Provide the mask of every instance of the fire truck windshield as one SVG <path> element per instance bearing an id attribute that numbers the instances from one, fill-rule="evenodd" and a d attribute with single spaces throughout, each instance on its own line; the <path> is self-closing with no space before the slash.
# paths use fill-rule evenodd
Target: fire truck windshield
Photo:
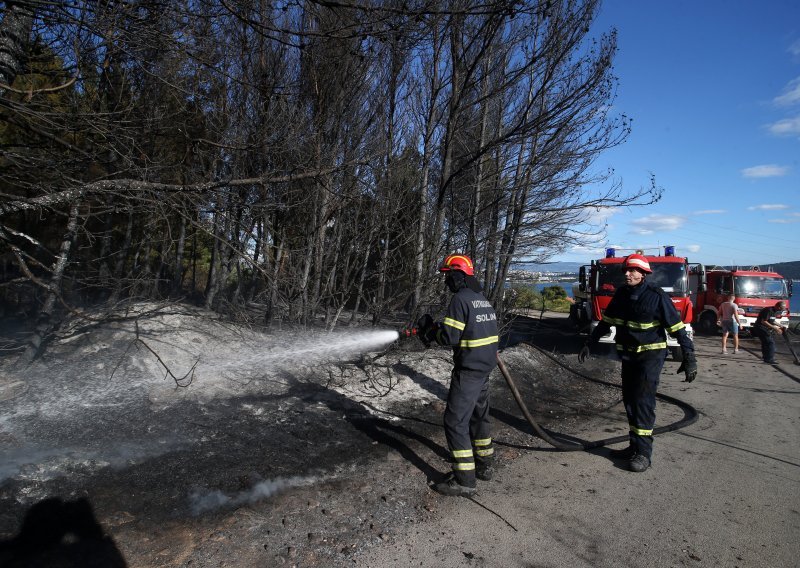
<path id="1" fill-rule="evenodd" d="M 739 297 L 764 298 L 775 299 L 783 299 L 788 296 L 785 282 L 783 279 L 772 277 L 750 276 L 737 276 L 735 279 L 735 295 Z"/>
<path id="2" fill-rule="evenodd" d="M 659 263 L 651 260 L 650 265 L 653 273 L 647 276 L 647 281 L 659 286 L 672 297 L 684 297 L 687 293 L 686 265 L 679 263 Z M 622 264 L 598 264 L 598 278 L 596 291 L 598 295 L 613 295 L 616 289 L 625 284 L 624 271 Z"/>

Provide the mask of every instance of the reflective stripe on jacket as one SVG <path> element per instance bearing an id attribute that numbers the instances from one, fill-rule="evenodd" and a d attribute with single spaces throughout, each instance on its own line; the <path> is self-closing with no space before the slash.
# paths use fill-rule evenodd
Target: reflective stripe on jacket
<path id="1" fill-rule="evenodd" d="M 686 332 L 685 327 L 671 299 L 660 287 L 652 285 L 646 281 L 637 286 L 622 286 L 616 291 L 601 320 L 593 332 L 590 339 L 593 344 L 609 331 L 611 326 L 616 326 L 615 340 L 618 352 L 633 354 L 650 354 L 657 353 L 667 348 L 666 335 L 668 333 L 676 338 L 680 346 L 686 351 L 693 351 L 693 345 Z"/>
<path id="2" fill-rule="evenodd" d="M 480 372 L 490 372 L 496 364 L 496 356 L 499 339 L 498 335 L 496 314 L 490 303 L 482 294 L 465 287 L 453 295 L 445 316 L 438 328 L 436 340 L 439 345 L 452 345 L 455 370 L 470 370 Z"/>

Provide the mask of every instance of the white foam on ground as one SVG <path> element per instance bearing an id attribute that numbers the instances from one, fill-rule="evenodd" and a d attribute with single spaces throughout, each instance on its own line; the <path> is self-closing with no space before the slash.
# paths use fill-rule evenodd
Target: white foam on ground
<path id="1" fill-rule="evenodd" d="M 0 402 L 0 428 L 11 425 L 21 417 L 38 415 L 52 419 L 68 416 L 83 408 L 103 408 L 124 407 L 132 401 L 143 398 L 162 406 L 178 403 L 187 397 L 205 399 L 234 396 L 248 392 L 279 392 L 285 385 L 279 371 L 307 369 L 311 366 L 346 360 L 383 348 L 400 337 L 395 330 L 364 330 L 327 333 L 266 334 L 244 330 L 234 336 L 228 335 L 220 338 L 198 337 L 196 332 L 184 331 L 179 339 L 165 334 L 154 337 L 142 336 L 158 356 L 136 344 L 125 353 L 91 344 L 76 354 L 82 360 L 63 367 L 69 374 L 60 374 L 59 364 L 55 362 L 46 369 L 39 368 L 26 380 L 27 390 L 18 396 Z M 69 373 L 76 365 L 80 368 L 79 376 Z M 168 376 L 162 362 L 167 365 L 175 377 Z M 184 388 L 176 388 L 176 379 L 182 384 L 189 384 Z"/>
<path id="2" fill-rule="evenodd" d="M 207 318 L 189 317 L 184 314 L 162 314 L 139 323 L 139 336 L 158 356 L 137 342 L 133 324 L 110 326 L 54 343 L 45 356 L 26 369 L 16 369 L 6 360 L 0 373 L 4 385 L 22 385 L 18 388 L 5 388 L 0 408 L 0 480 L 19 475 L 40 480 L 49 479 L 70 468 L 91 469 L 119 466 L 164 453 L 176 443 L 159 437 L 133 440 L 105 438 L 101 444 L 91 435 L 97 415 L 104 417 L 103 423 L 111 423 L 110 414 L 128 415 L 130 409 L 144 406 L 157 413 L 188 401 L 210 405 L 228 398 L 248 394 L 283 394 L 307 373 L 324 371 L 325 366 L 385 348 L 399 337 L 397 331 L 366 329 L 320 332 L 266 333 Z M 166 377 L 161 359 L 179 379 L 194 367 L 191 385 L 178 389 L 172 377 Z M 54 443 L 52 439 L 70 439 L 69 446 Z"/>

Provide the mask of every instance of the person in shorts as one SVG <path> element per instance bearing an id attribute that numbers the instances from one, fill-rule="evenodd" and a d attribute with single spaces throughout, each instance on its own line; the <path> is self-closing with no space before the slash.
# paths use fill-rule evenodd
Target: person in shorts
<path id="1" fill-rule="evenodd" d="M 734 353 L 738 353 L 739 349 L 739 327 L 740 323 L 738 314 L 739 308 L 734 302 L 734 296 L 727 296 L 726 301 L 721 304 L 719 308 L 720 323 L 722 330 L 722 354 L 728 354 L 727 347 L 728 336 L 732 334 L 734 347 Z"/>

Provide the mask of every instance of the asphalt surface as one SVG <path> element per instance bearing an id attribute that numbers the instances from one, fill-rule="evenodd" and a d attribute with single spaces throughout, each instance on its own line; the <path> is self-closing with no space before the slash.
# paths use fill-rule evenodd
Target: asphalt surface
<path id="1" fill-rule="evenodd" d="M 499 471 L 495 479 L 480 485 L 477 497 L 442 499 L 436 517 L 357 558 L 357 566 L 613 567 L 678 566 L 775 567 L 797 566 L 800 555 L 800 366 L 795 365 L 783 342 L 779 342 L 779 367 L 762 364 L 757 341 L 743 339 L 740 354 L 719 354 L 719 337 L 697 337 L 700 377 L 690 386 L 674 377 L 677 363 L 667 361 L 659 391 L 690 403 L 700 411 L 700 419 L 689 428 L 656 437 L 653 465 L 645 473 L 631 473 L 609 458 L 606 449 L 590 452 L 532 452 L 524 454 Z M 675 416 L 675 409 L 659 402 L 657 426 Z M 598 432 L 581 432 L 588 439 L 598 436 Z"/>

